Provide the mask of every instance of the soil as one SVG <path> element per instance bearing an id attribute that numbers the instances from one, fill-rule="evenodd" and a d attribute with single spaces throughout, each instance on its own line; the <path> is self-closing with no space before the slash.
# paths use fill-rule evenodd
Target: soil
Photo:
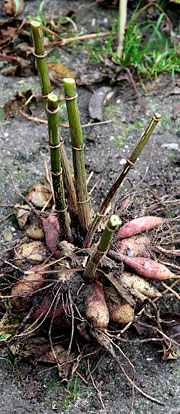
<path id="1" fill-rule="evenodd" d="M 80 116 L 82 125 L 90 122 L 88 106 L 93 91 L 102 86 L 110 86 L 114 96 L 103 106 L 103 121 L 110 120 L 110 122 L 84 127 L 83 132 L 85 144 L 85 160 L 88 174 L 94 172 L 88 186 L 90 191 L 96 185 L 92 195 L 94 207 L 99 205 L 147 126 L 154 113 L 161 113 L 161 120 L 150 140 L 116 197 L 115 202 L 115 209 L 122 212 L 121 204 L 133 192 L 144 194 L 144 205 L 132 202 L 129 214 L 133 218 L 153 210 L 152 206 L 146 202 L 147 189 L 157 199 L 163 195 L 175 194 L 176 204 L 161 211 L 166 218 L 180 214 L 179 199 L 179 151 L 180 97 L 180 82 L 177 73 L 173 79 L 170 73 L 163 73 L 156 78 L 149 80 L 147 86 L 149 92 L 145 93 L 140 83 L 136 83 L 140 95 L 148 112 L 148 116 L 140 103 L 132 86 L 126 79 L 112 84 L 108 78 L 99 83 L 94 83 L 87 88 L 77 85 Z M 127 381 L 117 365 L 104 349 L 99 349 L 90 361 L 91 369 L 95 368 L 93 377 L 99 391 L 91 389 L 93 385 L 89 377 L 87 385 L 78 377 L 77 390 L 73 383 L 69 384 L 60 382 L 56 368 L 51 368 L 48 364 L 41 362 L 34 367 L 28 360 L 13 366 L 9 356 L 2 350 L 0 377 L 1 394 L 0 413 L 11 414 L 27 412 L 32 414 L 69 413 L 73 414 L 90 413 L 126 414 L 130 411 L 132 396 L 132 387 Z M 33 122 L 16 113 L 14 117 L 5 119 L 2 115 L 0 122 L 0 181 L 1 205 L 6 205 L 1 211 L 1 236 L 2 252 L 12 246 L 22 235 L 17 226 L 11 207 L 19 200 L 12 183 L 10 175 L 21 192 L 26 193 L 29 186 L 39 182 L 44 171 L 44 155 L 49 165 L 47 130 L 47 125 Z M 135 390 L 133 414 L 145 414 L 159 413 L 180 414 L 180 367 L 178 359 L 163 361 L 160 357 L 159 347 L 152 342 L 143 343 L 120 343 L 121 348 L 136 370 L 136 383 L 145 391 L 162 401 L 166 406 L 159 405 L 145 398 Z M 79 75 L 93 73 L 102 68 L 99 63 L 92 63 L 87 48 L 75 43 L 54 49 L 48 56 L 49 61 L 55 56 Z M 109 31 L 117 14 L 117 10 L 108 6 L 96 5 L 78 13 L 74 18 L 80 33 Z M 5 77 L 0 72 L 0 107 L 11 100 L 17 91 L 32 89 L 34 94 L 40 93 L 38 76 L 20 77 Z M 51 16 L 52 8 L 56 17 L 62 16 L 67 10 L 81 7 L 86 3 L 82 1 L 66 1 L 46 0 L 43 10 L 46 17 Z M 27 0 L 21 17 L 36 16 L 41 2 L 37 0 Z M 71 157 L 69 133 L 67 128 L 62 128 L 61 132 L 64 138 L 69 157 Z M 179 312 L 179 304 L 173 305 L 173 298 L 170 294 L 166 307 L 171 306 L 171 310 Z M 121 362 L 127 373 L 132 375 L 128 361 L 121 355 Z M 4 230 L 9 230 L 12 234 L 12 241 L 4 242 Z M 82 375 L 88 379 L 87 362 L 81 365 Z M 177 32 L 177 17 L 172 7 L 171 14 Z M 129 334 L 131 339 L 137 339 L 137 333 L 133 331 Z M 7 18 L 1 9 L 0 16 L 1 20 Z M 0 61 L 1 69 L 6 63 Z M 60 89 L 55 87 L 55 92 L 59 93 Z M 129 15 L 133 12 L 130 4 Z M 62 114 L 66 114 L 64 106 Z"/>

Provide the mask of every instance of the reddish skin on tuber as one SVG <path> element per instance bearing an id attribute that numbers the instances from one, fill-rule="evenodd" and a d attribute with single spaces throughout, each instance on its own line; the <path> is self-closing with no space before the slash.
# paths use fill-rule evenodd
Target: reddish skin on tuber
<path id="1" fill-rule="evenodd" d="M 167 267 L 151 259 L 148 259 L 143 257 L 139 257 L 129 258 L 129 257 L 111 250 L 108 254 L 110 257 L 122 262 L 129 267 L 130 267 L 139 274 L 148 278 L 159 280 L 164 280 L 172 278 L 178 278 L 178 276 L 177 276 L 170 271 Z"/>
<path id="2" fill-rule="evenodd" d="M 58 250 L 58 244 L 60 241 L 60 232 L 59 225 L 57 217 L 52 214 L 45 218 L 43 217 L 40 218 L 41 222 L 45 235 L 46 245 L 50 251 L 57 259 L 60 258 L 60 253 Z"/>
<path id="3" fill-rule="evenodd" d="M 104 295 L 104 292 L 101 284 L 97 281 L 95 281 L 92 294 L 90 296 L 87 300 L 86 305 L 86 316 L 91 325 L 97 328 L 98 329 L 104 330 L 107 328 L 109 321 L 109 314 Z"/>
<path id="4" fill-rule="evenodd" d="M 43 298 L 43 299 L 41 303 L 34 313 L 34 318 L 36 319 L 42 316 L 48 315 L 47 316 L 47 318 L 52 317 L 56 318 L 54 317 L 60 316 L 64 314 L 65 310 L 63 305 L 62 305 L 59 307 L 58 305 L 57 308 L 54 313 L 54 304 L 52 307 L 52 300 L 48 294 Z"/>
<path id="5" fill-rule="evenodd" d="M 149 249 L 151 241 L 150 240 L 146 235 L 136 235 L 138 236 L 134 236 L 127 238 L 122 239 L 119 241 L 118 242 L 116 246 L 118 249 L 120 253 L 127 255 L 130 257 L 141 256 L 145 257 L 149 257 L 150 255 L 148 248 Z"/>
<path id="6" fill-rule="evenodd" d="M 146 217 L 142 217 L 135 219 L 132 220 L 123 225 L 117 234 L 116 239 L 117 240 L 125 238 L 130 237 L 139 233 L 150 230 L 159 225 L 163 223 L 164 219 L 154 216 L 144 216 Z"/>

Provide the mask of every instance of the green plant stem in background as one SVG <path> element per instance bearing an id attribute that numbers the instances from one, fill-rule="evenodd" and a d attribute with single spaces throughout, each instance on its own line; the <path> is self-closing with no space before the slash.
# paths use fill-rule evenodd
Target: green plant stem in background
<path id="1" fill-rule="evenodd" d="M 118 227 L 121 223 L 120 219 L 117 215 L 113 214 L 109 219 L 107 223 L 98 245 L 89 260 L 84 271 L 84 275 L 83 275 L 86 280 L 90 282 L 95 278 L 95 274 L 98 266 L 103 256 L 107 251 L 109 247 L 110 241 L 112 237 L 113 234 Z"/>
<path id="2" fill-rule="evenodd" d="M 86 232 L 91 222 L 91 212 L 90 203 L 87 191 L 86 176 L 85 172 L 84 155 L 84 151 L 82 134 L 80 121 L 77 100 L 76 87 L 75 80 L 70 78 L 66 78 L 63 80 L 64 86 L 65 94 L 68 116 L 70 128 L 72 148 L 73 164 L 74 169 L 75 185 L 77 199 L 78 209 L 78 217 L 81 228 Z"/>
<path id="3" fill-rule="evenodd" d="M 54 191 L 56 212 L 58 217 L 59 224 L 62 237 L 69 241 L 72 241 L 69 216 L 67 210 L 65 200 L 62 172 L 60 150 L 60 144 L 58 122 L 58 99 L 56 95 L 51 92 L 48 96 L 47 112 L 48 120 L 49 144 L 50 148 L 51 160 L 51 170 L 53 186 Z"/>
<path id="4" fill-rule="evenodd" d="M 134 165 L 141 152 L 148 141 L 153 131 L 157 124 L 160 120 L 160 115 L 158 114 L 154 114 L 147 128 L 138 144 L 118 176 L 117 177 L 109 191 L 100 207 L 99 211 L 98 211 L 86 236 L 83 246 L 85 247 L 89 247 L 92 240 L 94 236 L 96 230 L 107 209 L 107 208 L 118 188 L 119 188 L 126 176 L 129 171 Z"/>
<path id="5" fill-rule="evenodd" d="M 35 51 L 35 56 L 39 75 L 41 84 L 43 98 L 45 107 L 46 112 L 47 96 L 51 91 L 51 87 L 48 70 L 45 51 L 44 49 L 42 27 L 39 21 L 31 21 L 30 23 L 31 27 L 34 45 Z M 65 186 L 68 192 L 68 205 L 70 213 L 73 219 L 77 216 L 77 203 L 75 190 L 71 172 L 68 159 L 64 145 L 63 141 L 60 149 L 61 151 L 61 158 L 63 173 L 63 178 Z"/>
<path id="6" fill-rule="evenodd" d="M 118 44 L 117 51 L 116 53 L 118 58 L 121 59 L 122 57 L 123 52 L 123 48 L 125 32 L 125 28 L 127 16 L 127 0 L 119 0 L 119 10 L 118 29 Z"/>

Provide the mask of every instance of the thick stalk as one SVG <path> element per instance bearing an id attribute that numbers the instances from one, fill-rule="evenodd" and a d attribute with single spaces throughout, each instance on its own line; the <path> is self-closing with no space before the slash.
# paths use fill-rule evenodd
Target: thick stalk
<path id="1" fill-rule="evenodd" d="M 119 0 L 119 9 L 118 28 L 118 45 L 116 54 L 120 59 L 122 58 L 124 41 L 125 29 L 126 22 L 127 16 L 127 0 Z"/>
<path id="2" fill-rule="evenodd" d="M 87 281 L 91 282 L 95 277 L 95 274 L 98 266 L 104 254 L 106 254 L 109 247 L 110 241 L 114 232 L 118 227 L 121 223 L 120 219 L 116 214 L 112 215 L 107 223 L 98 245 L 89 260 L 86 266 L 84 273 L 84 277 Z"/>
<path id="3" fill-rule="evenodd" d="M 133 152 L 131 156 L 127 161 L 125 165 L 111 187 L 99 209 L 85 238 L 83 246 L 85 247 L 89 247 L 92 240 L 94 236 L 96 230 L 102 218 L 103 218 L 108 206 L 112 199 L 114 195 L 122 183 L 126 176 L 129 171 L 134 165 L 141 152 L 148 141 L 153 131 L 157 124 L 160 120 L 160 116 L 159 114 L 155 114 L 152 118 L 147 128 L 138 144 Z"/>
<path id="4" fill-rule="evenodd" d="M 47 107 L 48 125 L 49 139 L 49 143 L 51 159 L 51 170 L 53 186 L 54 191 L 56 212 L 57 214 L 61 233 L 64 238 L 69 241 L 72 241 L 69 216 L 67 210 L 65 200 L 64 189 L 62 175 L 61 159 L 60 148 L 60 144 L 58 122 L 58 109 L 59 111 L 58 103 L 58 99 L 56 95 L 52 92 L 47 96 L 48 102 Z"/>
<path id="5" fill-rule="evenodd" d="M 44 49 L 43 38 L 43 34 L 41 24 L 37 21 L 31 21 L 30 23 L 31 27 L 34 46 L 35 51 L 34 55 L 35 57 L 41 84 L 43 99 L 45 107 L 46 112 L 47 98 L 48 95 L 51 91 L 51 86 L 48 72 L 48 68 L 46 58 L 46 54 Z M 63 178 L 68 194 L 68 205 L 70 213 L 74 219 L 77 215 L 77 203 L 75 190 L 71 172 L 68 159 L 63 141 L 61 141 L 61 159 L 63 171 Z"/>
<path id="6" fill-rule="evenodd" d="M 51 91 L 51 86 L 48 72 L 48 68 L 46 58 L 46 53 L 44 47 L 43 38 L 43 34 L 41 24 L 37 21 L 32 21 L 30 22 L 32 34 L 34 46 L 34 50 L 35 50 L 34 54 L 36 61 L 39 76 L 42 90 L 42 94 L 45 105 L 47 104 L 47 96 Z"/>
<path id="7" fill-rule="evenodd" d="M 73 162 L 75 181 L 75 186 L 77 199 L 78 211 L 78 217 L 81 228 L 86 232 L 91 222 L 91 213 L 90 202 L 87 191 L 84 158 L 83 140 L 80 121 L 77 100 L 75 80 L 70 78 L 65 78 L 63 81 L 64 85 L 66 102 L 69 121 L 71 137 L 72 149 Z"/>

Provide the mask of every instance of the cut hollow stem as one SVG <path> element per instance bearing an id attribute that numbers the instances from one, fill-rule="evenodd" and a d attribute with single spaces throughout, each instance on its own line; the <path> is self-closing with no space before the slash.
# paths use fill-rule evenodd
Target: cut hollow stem
<path id="1" fill-rule="evenodd" d="M 32 21 L 30 22 L 32 34 L 34 46 L 34 54 L 36 61 L 39 76 L 42 90 L 42 94 L 45 105 L 47 104 L 47 96 L 51 91 L 51 86 L 49 76 L 47 63 L 46 58 L 46 53 L 44 48 L 42 28 L 40 22 L 36 21 Z"/>
<path id="2" fill-rule="evenodd" d="M 91 222 L 91 213 L 90 202 L 87 190 L 86 177 L 85 170 L 84 157 L 84 153 L 83 140 L 80 121 L 77 100 L 76 87 L 75 80 L 70 78 L 66 78 L 63 80 L 64 86 L 66 103 L 67 109 L 70 128 L 71 139 L 72 147 L 72 152 L 74 172 L 75 182 L 75 187 L 77 199 L 78 211 L 78 217 L 81 228 L 86 232 Z"/>
<path id="3" fill-rule="evenodd" d="M 51 170 L 53 186 L 55 199 L 55 203 L 56 211 L 60 227 L 62 237 L 69 241 L 72 241 L 70 226 L 70 222 L 65 201 L 64 188 L 63 184 L 62 171 L 61 161 L 60 146 L 61 145 L 59 137 L 58 118 L 58 109 L 59 111 L 58 103 L 58 99 L 56 95 L 52 92 L 48 95 L 47 111 L 48 121 L 49 143 L 51 159 Z"/>
<path id="4" fill-rule="evenodd" d="M 86 266 L 84 273 L 84 277 L 87 281 L 91 282 L 95 277 L 96 271 L 99 264 L 104 254 L 106 254 L 109 247 L 112 236 L 115 231 L 121 223 L 120 219 L 117 215 L 113 214 L 109 219 L 107 223 L 105 228 L 98 245 L 93 253 L 90 258 Z"/>
<path id="5" fill-rule="evenodd" d="M 47 116 L 47 97 L 51 90 L 51 86 L 49 76 L 45 50 L 44 48 L 42 27 L 39 21 L 32 21 L 30 22 L 35 52 L 34 54 L 36 61 L 42 90 L 42 94 L 45 107 L 46 114 Z M 68 159 L 63 141 L 62 140 L 60 151 L 61 149 L 61 158 L 63 173 L 63 177 L 64 183 L 68 193 L 68 205 L 70 213 L 74 219 L 77 215 L 77 206 L 76 195 L 73 181 Z"/>
<path id="6" fill-rule="evenodd" d="M 104 216 L 108 206 L 112 199 L 114 195 L 122 183 L 126 176 L 129 171 L 134 165 L 141 152 L 148 141 L 153 131 L 157 124 L 160 120 L 160 115 L 155 113 L 141 139 L 123 168 L 120 173 L 117 177 L 109 191 L 100 207 L 99 211 L 97 212 L 95 217 L 91 225 L 85 238 L 83 246 L 85 247 L 89 247 L 94 236 L 96 230 L 103 217 Z"/>

